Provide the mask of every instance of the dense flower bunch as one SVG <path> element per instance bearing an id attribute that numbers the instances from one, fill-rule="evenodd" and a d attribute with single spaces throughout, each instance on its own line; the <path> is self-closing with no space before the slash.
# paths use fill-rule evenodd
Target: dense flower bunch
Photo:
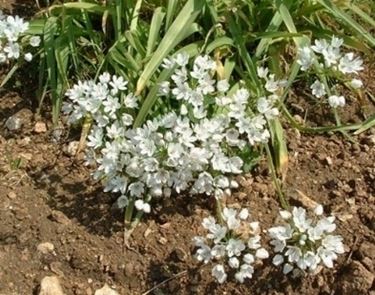
<path id="1" fill-rule="evenodd" d="M 282 85 L 271 75 L 265 75 L 266 87 L 265 91 L 268 95 L 255 100 L 256 108 L 248 90 L 242 87 L 230 92 L 228 80 L 214 80 L 216 63 L 207 56 L 199 56 L 193 61 L 192 70 L 188 70 L 189 57 L 182 53 L 173 58 L 165 60 L 163 66 L 173 69 L 171 80 L 160 83 L 159 95 L 167 97 L 173 107 L 163 111 L 157 115 L 150 115 L 150 119 L 138 128 L 132 128 L 134 117 L 138 109 L 138 98 L 127 89 L 127 83 L 122 77 L 112 76 L 107 73 L 102 74 L 97 82 L 91 81 L 80 82 L 67 92 L 70 101 L 64 104 L 63 111 L 69 115 L 70 122 L 75 122 L 86 116 L 91 116 L 94 124 L 88 137 L 88 162 L 97 164 L 97 169 L 93 176 L 104 181 L 105 191 L 120 192 L 119 205 L 125 207 L 130 199 L 135 201 L 136 209 L 146 212 L 151 211 L 148 202 L 149 197 L 169 197 L 174 190 L 178 193 L 185 191 L 191 194 L 201 194 L 214 195 L 219 199 L 224 193 L 228 194 L 239 185 L 230 176 L 242 173 L 244 163 L 247 159 L 239 156 L 241 150 L 258 143 L 267 142 L 270 135 L 266 125 L 266 118 L 275 117 L 279 113 L 274 106 Z"/>
<path id="2" fill-rule="evenodd" d="M 225 282 L 227 278 L 227 271 L 231 270 L 235 272 L 235 279 L 242 284 L 246 278 L 252 278 L 254 271 L 254 265 L 269 257 L 268 251 L 261 247 L 260 241 L 261 239 L 260 234 L 259 222 L 248 222 L 250 215 L 247 209 L 242 209 L 239 213 L 236 209 L 224 208 L 222 214 L 224 224 L 217 223 L 214 217 L 203 218 L 202 226 L 209 232 L 205 237 L 194 237 L 193 241 L 198 249 L 196 253 L 196 258 L 206 264 L 212 261 L 221 261 L 212 268 L 212 274 L 219 283 Z"/>
<path id="3" fill-rule="evenodd" d="M 0 64 L 5 63 L 11 60 L 18 60 L 22 56 L 27 61 L 31 61 L 33 57 L 32 53 L 29 52 L 23 53 L 23 46 L 21 43 L 21 37 L 27 30 L 29 26 L 29 23 L 24 21 L 23 19 L 18 16 L 4 15 L 0 9 Z M 33 47 L 38 47 L 40 43 L 40 37 L 36 36 L 30 37 L 28 35 L 28 40 L 29 44 Z"/>
<path id="4" fill-rule="evenodd" d="M 357 76 L 359 71 L 363 70 L 363 62 L 361 58 L 355 56 L 353 52 L 345 53 L 341 53 L 341 47 L 343 43 L 342 39 L 333 36 L 330 42 L 325 39 L 321 39 L 315 40 L 314 45 L 310 46 L 306 46 L 299 49 L 299 57 L 297 61 L 300 65 L 302 71 L 309 71 L 312 67 L 316 71 L 318 71 L 318 76 L 310 87 L 314 96 L 320 98 L 327 96 L 329 105 L 333 108 L 341 107 L 345 105 L 346 103 L 345 97 L 339 94 L 337 84 L 330 87 L 327 82 L 323 80 L 323 76 L 331 77 L 335 80 L 347 82 L 347 83 L 353 90 L 362 87 L 363 83 Z"/>
<path id="5" fill-rule="evenodd" d="M 273 227 L 268 230 L 269 234 L 272 239 L 271 243 L 274 247 L 274 250 L 277 254 L 273 258 L 273 264 L 278 266 L 283 264 L 283 273 L 287 274 L 292 271 L 296 276 L 302 271 L 308 271 L 313 272 L 321 262 L 329 268 L 333 268 L 333 261 L 337 259 L 337 254 L 344 254 L 344 247 L 342 241 L 342 237 L 338 235 L 332 235 L 336 228 L 334 216 L 326 217 L 320 217 L 323 213 L 322 205 L 318 205 L 314 212 L 314 218 L 308 218 L 306 210 L 300 207 L 294 207 L 292 212 L 286 211 L 280 211 L 280 214 L 285 223 L 284 225 Z"/>

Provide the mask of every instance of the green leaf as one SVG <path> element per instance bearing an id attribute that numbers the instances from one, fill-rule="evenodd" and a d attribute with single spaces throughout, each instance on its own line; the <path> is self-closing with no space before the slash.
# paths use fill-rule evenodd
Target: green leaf
<path id="1" fill-rule="evenodd" d="M 103 14 L 106 10 L 110 10 L 111 15 L 112 14 L 114 13 L 113 9 L 109 9 L 108 7 L 101 5 L 93 3 L 85 2 L 69 2 L 64 4 L 54 5 L 50 6 L 47 10 L 52 14 L 54 13 L 59 14 L 63 9 L 72 10 L 72 11 L 77 10 L 77 13 L 80 13 L 82 9 L 83 10 L 92 13 Z"/>
<path id="2" fill-rule="evenodd" d="M 277 117 L 269 122 L 270 127 L 272 144 L 273 156 L 275 162 L 275 166 L 278 173 L 282 176 L 282 180 L 285 179 L 288 168 L 288 151 L 284 135 L 284 131 L 282 125 Z"/>
<path id="3" fill-rule="evenodd" d="M 29 21 L 29 25 L 28 29 L 25 33 L 25 34 L 30 35 L 42 35 L 43 33 L 46 20 L 47 19 L 41 18 L 40 19 L 36 19 Z"/>
<path id="4" fill-rule="evenodd" d="M 155 11 L 152 18 L 149 33 L 147 44 L 147 50 L 146 55 L 149 56 L 153 51 L 156 45 L 160 35 L 161 26 L 163 21 L 166 14 L 161 7 L 158 7 Z"/>
<path id="5" fill-rule="evenodd" d="M 287 28 L 290 33 L 298 33 L 292 17 L 286 5 L 281 3 L 278 7 L 278 12 L 279 12 L 282 19 Z M 296 44 L 298 47 L 302 47 L 308 44 L 309 44 L 310 40 L 306 36 L 303 36 L 299 37 L 294 37 L 293 39 Z"/>
<path id="6" fill-rule="evenodd" d="M 224 46 L 228 46 L 233 47 L 234 45 L 234 43 L 232 39 L 228 37 L 224 36 L 222 37 L 216 38 L 215 40 L 208 44 L 206 50 L 206 54 L 209 54 L 217 48 L 223 47 Z"/>
<path id="7" fill-rule="evenodd" d="M 143 72 L 138 80 L 136 90 L 136 94 L 139 95 L 145 87 L 147 82 L 161 63 L 164 58 L 168 56 L 173 49 L 182 41 L 181 34 L 185 32 L 186 28 L 191 26 L 198 15 L 200 13 L 204 3 L 200 0 L 188 0 L 187 2 L 168 30 L 163 38 L 160 43 L 152 57 L 145 67 Z M 186 38 L 188 36 L 182 36 Z"/>
<path id="8" fill-rule="evenodd" d="M 160 83 L 169 79 L 173 72 L 173 69 L 164 69 L 159 76 L 157 80 L 154 85 L 149 92 L 138 113 L 133 125 L 133 128 L 140 127 L 146 118 L 150 110 L 154 105 L 158 98 L 157 94 L 160 86 L 159 85 Z M 200 43 L 192 43 L 182 48 L 175 53 L 183 52 L 189 55 L 189 56 L 193 56 L 197 55 L 199 51 Z"/>
<path id="9" fill-rule="evenodd" d="M 57 71 L 57 67 L 55 58 L 54 49 L 55 35 L 57 35 L 58 27 L 58 17 L 49 17 L 46 22 L 44 27 L 43 38 L 43 43 L 46 60 L 47 72 L 47 82 L 51 90 L 52 104 L 52 115 L 54 124 L 56 124 L 58 120 L 59 110 L 60 109 L 59 100 L 57 76 L 58 75 Z"/>
<path id="10" fill-rule="evenodd" d="M 340 19 L 341 19 L 344 24 L 345 24 L 354 31 L 360 34 L 360 38 L 362 38 L 366 40 L 372 47 L 375 47 L 375 38 L 359 24 L 343 11 L 341 9 L 334 5 L 332 1 L 324 0 L 317 0 L 318 4 L 319 3 L 331 13 L 335 18 Z"/>
<path id="11" fill-rule="evenodd" d="M 355 135 L 357 135 L 364 132 L 365 131 L 375 126 L 375 114 L 371 115 L 366 121 L 362 123 L 359 129 L 354 132 Z"/>

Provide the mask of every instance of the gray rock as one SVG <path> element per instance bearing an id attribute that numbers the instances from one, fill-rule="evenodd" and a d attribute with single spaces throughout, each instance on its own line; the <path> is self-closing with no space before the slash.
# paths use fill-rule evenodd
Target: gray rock
<path id="1" fill-rule="evenodd" d="M 5 125 L 6 126 L 8 130 L 12 131 L 16 131 L 20 129 L 22 126 L 22 120 L 18 117 L 15 115 L 13 115 L 6 120 Z"/>

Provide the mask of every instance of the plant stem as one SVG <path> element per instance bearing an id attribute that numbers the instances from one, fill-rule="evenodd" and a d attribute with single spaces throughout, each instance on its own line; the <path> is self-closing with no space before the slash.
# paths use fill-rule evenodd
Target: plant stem
<path id="1" fill-rule="evenodd" d="M 284 197 L 282 190 L 280 186 L 279 180 L 276 174 L 276 170 L 275 169 L 271 152 L 269 147 L 268 144 L 265 144 L 265 148 L 267 153 L 267 157 L 269 165 L 269 168 L 271 172 L 271 176 L 273 180 L 277 193 L 279 197 L 279 200 L 283 209 L 287 210 L 289 209 L 289 205 L 287 201 Z"/>
<path id="2" fill-rule="evenodd" d="M 303 132 L 310 133 L 318 133 L 329 132 L 347 130 L 355 130 L 359 129 L 362 125 L 363 124 L 343 125 L 336 126 L 318 127 L 307 127 L 302 125 L 297 122 L 289 112 L 285 106 L 284 104 L 280 104 L 280 107 L 282 111 L 291 125 L 295 128 Z"/>
<path id="3" fill-rule="evenodd" d="M 219 223 L 221 224 L 225 223 L 224 222 L 222 215 L 222 207 L 221 200 L 216 198 L 215 197 L 216 204 L 215 208 L 216 212 L 216 215 Z"/>
<path id="4" fill-rule="evenodd" d="M 129 202 L 128 206 L 126 207 L 125 214 L 124 218 L 125 228 L 130 228 L 133 214 L 134 208 L 135 199 L 134 201 L 132 198 Z"/>

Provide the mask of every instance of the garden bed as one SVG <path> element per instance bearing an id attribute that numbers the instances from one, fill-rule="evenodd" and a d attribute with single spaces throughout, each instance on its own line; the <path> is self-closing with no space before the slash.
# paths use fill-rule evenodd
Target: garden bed
<path id="1" fill-rule="evenodd" d="M 65 130 L 60 142 L 55 142 L 50 123 L 42 118 L 35 119 L 28 97 L 21 98 L 15 93 L 8 92 L 2 95 L 0 102 L 1 125 L 0 154 L 0 294 L 34 294 L 38 289 L 41 279 L 48 274 L 58 276 L 66 294 L 91 294 L 106 282 L 118 290 L 120 294 L 140 294 L 169 279 L 150 294 L 370 294 L 373 287 L 375 250 L 374 241 L 375 217 L 374 213 L 375 145 L 375 133 L 373 129 L 355 138 L 357 142 L 352 143 L 337 135 L 328 136 L 299 134 L 296 130 L 288 130 L 288 142 L 290 162 L 285 187 L 291 204 L 304 205 L 298 190 L 311 199 L 325 205 L 326 210 L 337 216 L 339 232 L 344 238 L 346 253 L 340 256 L 336 269 L 324 269 L 316 275 L 300 280 L 289 279 L 268 264 L 257 272 L 254 278 L 242 285 L 229 282 L 222 285 L 217 284 L 211 276 L 209 268 L 198 264 L 193 257 L 194 250 L 191 241 L 194 236 L 202 231 L 200 224 L 203 218 L 211 214 L 214 203 L 205 198 L 193 198 L 180 196 L 172 203 L 167 200 L 136 228 L 128 249 L 123 244 L 123 215 L 114 205 L 115 199 L 102 192 L 101 186 L 90 179 L 90 172 L 82 164 L 82 158 L 73 159 L 67 152 L 68 143 L 76 139 Z M 247 207 L 256 219 L 262 219 L 262 227 L 273 225 L 279 207 L 266 164 L 262 163 L 253 173 L 241 178 L 242 188 L 227 202 L 232 206 Z M 18 133 L 10 132 L 4 127 L 5 119 L 14 114 L 21 117 L 24 126 Z M 53 243 L 54 252 L 44 254 L 37 250 L 38 245 L 46 242 Z M 47 122 L 47 132 L 35 133 L 36 122 Z"/>

